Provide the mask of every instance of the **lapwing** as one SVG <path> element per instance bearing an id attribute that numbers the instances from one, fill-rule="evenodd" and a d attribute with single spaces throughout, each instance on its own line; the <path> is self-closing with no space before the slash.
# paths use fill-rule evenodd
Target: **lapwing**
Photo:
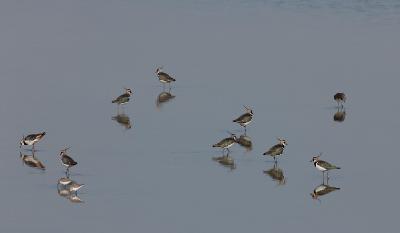
<path id="1" fill-rule="evenodd" d="M 21 151 L 20 154 L 20 156 L 25 165 L 30 166 L 28 167 L 36 168 L 41 170 L 45 170 L 45 167 L 41 161 L 34 156 L 34 154 L 30 155 L 22 155 Z"/>
<path id="2" fill-rule="evenodd" d="M 346 95 L 344 93 L 340 92 L 336 93 L 334 96 L 334 100 L 337 102 L 338 106 L 339 108 L 339 106 L 343 107 L 343 103 L 347 102 L 346 101 Z"/>
<path id="3" fill-rule="evenodd" d="M 317 169 L 323 173 L 323 179 L 325 175 L 325 172 L 327 172 L 327 179 L 329 179 L 328 174 L 329 170 L 336 169 L 341 169 L 341 168 L 331 164 L 325 161 L 319 159 L 321 155 L 321 152 L 318 156 L 314 156 L 310 162 L 312 162 Z"/>
<path id="4" fill-rule="evenodd" d="M 246 106 L 243 107 L 246 109 L 246 112 L 237 118 L 232 121 L 235 122 L 244 127 L 246 133 L 246 126 L 251 123 L 253 117 L 253 113 L 252 109 Z"/>
<path id="5" fill-rule="evenodd" d="M 67 169 L 66 173 L 69 174 L 69 168 L 74 166 L 77 165 L 77 162 L 69 156 L 66 153 L 66 151 L 70 148 L 66 148 L 62 150 L 61 150 L 60 154 L 61 158 L 61 161 L 64 166 L 68 168 Z"/>
<path id="6" fill-rule="evenodd" d="M 226 149 L 229 154 L 229 148 L 232 146 L 237 142 L 237 138 L 236 135 L 231 133 L 231 137 L 225 138 L 220 141 L 212 146 L 213 147 L 218 147 L 223 149 L 222 153 Z"/>
<path id="7" fill-rule="evenodd" d="M 84 184 L 79 184 L 75 182 L 72 182 L 69 186 L 69 190 L 71 193 L 74 192 L 76 194 L 78 190 L 84 186 Z"/>
<path id="8" fill-rule="evenodd" d="M 163 72 L 163 67 L 158 67 L 156 70 L 156 74 L 160 82 L 164 84 L 162 85 L 169 84 L 169 86 L 171 82 L 175 82 L 177 80 L 175 79 L 165 72 Z"/>
<path id="9" fill-rule="evenodd" d="M 278 142 L 279 143 L 273 146 L 267 151 L 262 155 L 269 155 L 273 157 L 274 161 L 276 161 L 276 156 L 281 155 L 283 152 L 286 145 L 288 144 L 286 140 L 281 138 L 277 138 Z"/>
<path id="10" fill-rule="evenodd" d="M 276 162 L 275 161 L 273 168 L 269 169 L 270 170 L 265 170 L 264 173 L 265 174 L 271 177 L 278 185 L 282 185 L 286 184 L 286 179 L 285 177 L 282 169 L 278 167 Z"/>
<path id="11" fill-rule="evenodd" d="M 123 88 L 125 89 L 125 93 L 117 97 L 116 99 L 112 100 L 112 103 L 115 103 L 119 105 L 117 106 L 122 105 L 128 103 L 132 94 L 133 93 L 131 89 L 127 88 Z"/>
<path id="12" fill-rule="evenodd" d="M 327 185 L 328 184 L 321 184 L 314 189 L 312 193 L 310 193 L 311 197 L 314 199 L 319 200 L 318 197 L 321 196 L 322 196 L 337 190 L 340 190 L 340 188 Z"/>
<path id="13" fill-rule="evenodd" d="M 130 121 L 130 117 L 127 115 L 123 113 L 121 113 L 117 115 L 112 117 L 112 121 L 113 120 L 117 122 L 122 126 L 126 128 L 124 129 L 131 129 L 132 126 Z"/>
<path id="14" fill-rule="evenodd" d="M 30 134 L 25 137 L 23 136 L 21 141 L 20 142 L 20 147 L 21 149 L 22 145 L 32 145 L 32 151 L 34 151 L 35 144 L 41 140 L 42 140 L 46 133 L 47 132 L 40 132 L 42 133 Z"/>

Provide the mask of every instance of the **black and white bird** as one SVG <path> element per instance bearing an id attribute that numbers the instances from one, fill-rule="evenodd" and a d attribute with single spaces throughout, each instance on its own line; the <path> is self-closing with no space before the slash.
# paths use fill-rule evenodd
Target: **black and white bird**
<path id="1" fill-rule="evenodd" d="M 336 93 L 334 96 L 334 100 L 337 102 L 338 106 L 339 108 L 339 106 L 343 107 L 343 103 L 347 102 L 346 101 L 346 95 L 344 93 L 340 92 Z"/>
<path id="2" fill-rule="evenodd" d="M 26 136 L 27 137 L 23 136 L 21 141 L 20 142 L 20 148 L 24 145 L 32 145 L 32 151 L 34 151 L 34 147 L 36 143 L 43 139 L 44 135 L 45 137 L 46 132 L 40 132 L 42 133 L 30 134 Z"/>
<path id="3" fill-rule="evenodd" d="M 69 156 L 66 153 L 66 151 L 70 148 L 66 148 L 62 150 L 61 150 L 60 154 L 61 158 L 61 161 L 64 166 L 67 167 L 67 175 L 69 172 L 69 168 L 74 166 L 77 165 L 77 162 Z"/>
<path id="4" fill-rule="evenodd" d="M 279 143 L 273 146 L 267 151 L 264 153 L 262 154 L 264 155 L 268 155 L 272 156 L 275 161 L 276 161 L 276 156 L 281 155 L 283 152 L 286 145 L 288 144 L 286 140 L 281 138 L 277 138 L 278 142 Z"/>
<path id="5" fill-rule="evenodd" d="M 133 93 L 131 89 L 127 88 L 123 88 L 125 89 L 125 93 L 117 97 L 116 99 L 112 100 L 112 103 L 117 103 L 115 104 L 122 105 L 128 103 L 132 94 Z"/>
<path id="6" fill-rule="evenodd" d="M 312 162 L 315 167 L 320 171 L 322 171 L 323 175 L 323 179 L 326 171 L 327 172 L 330 170 L 335 169 L 341 169 L 340 167 L 333 165 L 325 161 L 319 159 L 321 155 L 321 152 L 318 156 L 314 156 L 310 162 Z M 329 178 L 327 173 L 327 180 Z"/>
<path id="7" fill-rule="evenodd" d="M 232 121 L 235 122 L 239 124 L 240 125 L 245 128 L 245 132 L 246 130 L 246 126 L 251 123 L 253 117 L 253 113 L 252 109 L 246 106 L 243 107 L 246 109 L 246 112 L 237 118 Z"/>
<path id="8" fill-rule="evenodd" d="M 156 70 L 156 74 L 160 82 L 164 84 L 162 85 L 169 84 L 169 86 L 171 82 L 175 82 L 177 80 L 175 79 L 165 72 L 163 71 L 163 67 L 158 67 Z"/>
<path id="9" fill-rule="evenodd" d="M 234 145 L 237 141 L 237 138 L 235 134 L 231 134 L 231 136 L 227 138 L 222 139 L 222 140 L 217 143 L 211 146 L 214 147 L 218 147 L 223 149 L 223 153 L 225 149 L 226 150 L 229 154 L 229 148 Z"/>

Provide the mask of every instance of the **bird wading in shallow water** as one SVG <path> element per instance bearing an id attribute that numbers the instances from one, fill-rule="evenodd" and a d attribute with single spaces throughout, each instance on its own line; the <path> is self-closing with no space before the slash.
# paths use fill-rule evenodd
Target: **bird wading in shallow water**
<path id="1" fill-rule="evenodd" d="M 318 156 L 314 156 L 310 162 L 312 162 L 315 167 L 320 171 L 322 171 L 323 175 L 323 178 L 324 180 L 325 172 L 327 172 L 327 181 L 329 178 L 328 174 L 329 170 L 336 169 L 341 169 L 341 168 L 331 164 L 325 161 L 319 159 L 321 155 L 321 152 Z"/>
<path id="2" fill-rule="evenodd" d="M 117 97 L 116 99 L 112 100 L 112 103 L 115 103 L 119 105 L 117 106 L 122 105 L 128 103 L 132 94 L 133 93 L 131 89 L 127 88 L 123 88 L 125 89 L 125 93 Z"/>
<path id="3" fill-rule="evenodd" d="M 177 80 L 175 79 L 165 72 L 162 71 L 163 67 L 158 67 L 156 70 L 156 74 L 160 82 L 163 83 L 163 84 L 165 88 L 165 84 L 169 84 L 169 88 L 171 89 L 171 85 L 170 87 L 171 82 L 175 82 Z"/>
<path id="4" fill-rule="evenodd" d="M 267 151 L 264 153 L 262 154 L 264 155 L 268 155 L 272 156 L 275 161 L 276 161 L 276 156 L 281 155 L 283 153 L 284 149 L 287 144 L 287 142 L 286 140 L 281 138 L 277 138 L 278 142 L 279 143 L 273 146 Z"/>
<path id="5" fill-rule="evenodd" d="M 339 108 L 339 105 L 342 109 L 343 107 L 343 103 L 347 102 L 346 101 L 346 95 L 344 93 L 338 92 L 340 93 L 336 93 L 334 96 L 334 99 L 337 103 Z"/>
<path id="6" fill-rule="evenodd" d="M 246 106 L 243 107 L 246 109 L 246 113 L 243 114 L 237 118 L 232 121 L 239 124 L 243 127 L 244 127 L 246 133 L 246 126 L 251 123 L 253 116 L 253 110 Z"/>
<path id="7" fill-rule="evenodd" d="M 237 141 L 237 138 L 235 134 L 231 134 L 231 137 L 225 138 L 220 141 L 212 146 L 213 147 L 218 147 L 223 149 L 222 153 L 226 149 L 229 154 L 229 148 L 234 145 Z"/>
<path id="8" fill-rule="evenodd" d="M 60 156 L 62 157 L 60 157 L 62 164 L 66 167 L 67 167 L 66 173 L 69 174 L 69 168 L 74 166 L 77 165 L 77 162 L 69 156 L 66 153 L 66 151 L 70 148 L 66 148 L 62 150 L 61 149 Z M 68 175 L 67 176 L 68 178 Z"/>
<path id="9" fill-rule="evenodd" d="M 44 132 L 40 133 L 27 135 L 26 137 L 23 136 L 21 141 L 20 142 L 20 148 L 24 145 L 32 145 L 32 151 L 34 151 L 35 144 L 41 140 L 42 140 L 46 133 L 47 132 Z"/>

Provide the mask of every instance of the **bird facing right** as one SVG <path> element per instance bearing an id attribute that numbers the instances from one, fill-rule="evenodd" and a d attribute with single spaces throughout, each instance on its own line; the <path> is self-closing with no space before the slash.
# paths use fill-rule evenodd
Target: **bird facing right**
<path id="1" fill-rule="evenodd" d="M 243 107 L 246 109 L 246 112 L 237 118 L 232 121 L 235 122 L 239 124 L 243 127 L 244 127 L 246 133 L 246 126 L 251 123 L 253 117 L 253 113 L 252 109 L 246 106 Z"/>
<path id="2" fill-rule="evenodd" d="M 277 138 L 278 142 L 279 143 L 273 146 L 267 151 L 262 155 L 269 155 L 273 157 L 274 161 L 276 161 L 276 156 L 281 155 L 283 152 L 286 145 L 288 144 L 286 140 L 281 138 Z"/>
<path id="3" fill-rule="evenodd" d="M 223 153 L 225 149 L 229 152 L 229 148 L 234 145 L 237 141 L 237 138 L 235 134 L 231 134 L 231 137 L 225 138 L 220 141 L 217 143 L 211 146 L 214 147 L 218 147 L 223 149 Z"/>
<path id="4" fill-rule="evenodd" d="M 125 93 L 117 97 L 116 99 L 112 100 L 112 103 L 116 103 L 116 104 L 120 105 L 127 104 L 125 103 L 129 102 L 130 98 L 132 94 L 133 93 L 131 89 L 127 88 L 123 88 L 125 89 Z"/>

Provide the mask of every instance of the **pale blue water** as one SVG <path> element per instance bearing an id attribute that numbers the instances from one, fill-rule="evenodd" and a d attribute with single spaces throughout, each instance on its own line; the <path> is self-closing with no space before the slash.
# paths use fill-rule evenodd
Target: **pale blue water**
<path id="1" fill-rule="evenodd" d="M 0 218 L 0 232 L 203 232 L 309 232 L 321 228 L 325 232 L 397 232 L 398 197 L 400 190 L 397 186 L 397 146 L 400 114 L 398 100 L 400 47 L 399 14 L 399 1 L 238 1 L 155 1 L 123 1 L 44 1 L 26 2 L 4 1 L 0 3 L 0 64 L 1 132 L 0 183 L 2 190 Z M 242 128 L 231 121 L 243 112 L 243 104 L 252 107 L 255 113 L 254 120 L 248 127 L 247 135 L 252 138 L 252 150 L 235 145 L 231 153 L 236 168 L 225 167 L 212 159 L 222 154 L 210 145 L 229 135 L 227 131 L 243 134 Z M 73 203 L 57 194 L 57 180 L 65 175 L 59 159 L 59 149 L 71 146 L 69 153 L 79 164 L 71 169 L 71 178 L 86 185 L 77 193 L 84 203 Z M 329 185 L 342 188 L 313 201 L 310 194 L 322 181 L 321 174 L 308 161 L 319 152 L 323 152 L 322 158 L 343 168 L 338 171 L 331 171 Z M 23 165 L 19 154 L 30 154 L 25 150 L 19 150 L 18 143 L 22 135 L 43 130 L 47 132 L 44 140 L 38 143 L 35 155 L 47 166 L 44 172 Z M 280 183 L 263 172 L 274 168 L 272 159 L 263 157 L 262 153 L 276 143 L 276 136 L 288 139 L 288 146 L 278 165 L 285 179 Z M 155 76 L 155 68 L 161 65 L 178 80 L 172 85 L 171 94 L 176 97 L 166 102 L 158 101 L 163 88 Z M 132 100 L 120 110 L 129 118 L 130 128 L 111 119 L 119 113 L 111 100 L 123 92 L 123 86 L 134 90 Z M 347 93 L 346 116 L 344 122 L 335 122 L 333 118 L 336 111 L 333 96 L 338 90 Z"/>

